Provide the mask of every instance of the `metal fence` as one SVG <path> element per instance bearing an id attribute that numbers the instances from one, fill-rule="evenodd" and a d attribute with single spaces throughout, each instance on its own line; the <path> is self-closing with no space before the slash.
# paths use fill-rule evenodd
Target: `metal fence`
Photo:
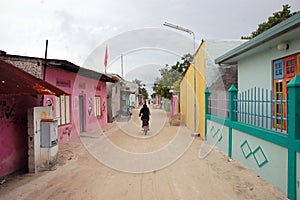
<path id="1" fill-rule="evenodd" d="M 237 102 L 235 111 L 237 114 L 237 120 L 244 123 L 256 126 L 267 129 L 274 130 L 278 132 L 282 132 L 287 133 L 287 115 L 286 117 L 287 109 L 287 102 L 286 97 L 281 94 L 275 94 L 270 90 L 255 87 L 250 89 L 239 94 L 237 98 L 233 100 Z"/>
<path id="2" fill-rule="evenodd" d="M 256 87 L 240 93 L 233 99 L 234 103 L 234 110 L 233 110 L 236 115 L 236 120 L 243 123 L 274 131 L 283 133 L 287 133 L 287 96 L 283 94 L 275 94 L 270 90 Z M 213 115 L 228 118 L 228 112 L 229 114 L 228 106 L 230 103 L 228 99 L 228 95 L 223 93 L 217 92 L 212 92 L 209 97 L 208 106 L 208 112 Z"/>
<path id="3" fill-rule="evenodd" d="M 213 115 L 222 117 L 227 118 L 228 118 L 228 93 L 225 91 L 212 91 L 209 97 L 209 99 L 208 104 L 209 102 L 208 110 L 209 108 L 208 112 Z"/>

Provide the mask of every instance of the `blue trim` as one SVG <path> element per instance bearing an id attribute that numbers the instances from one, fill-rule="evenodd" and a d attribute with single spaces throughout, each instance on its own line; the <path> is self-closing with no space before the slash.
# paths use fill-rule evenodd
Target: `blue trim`
<path id="1" fill-rule="evenodd" d="M 284 60 L 278 60 L 274 62 L 273 67 L 273 75 L 274 79 L 280 79 L 284 77 Z M 276 73 L 279 72 L 279 74 Z"/>

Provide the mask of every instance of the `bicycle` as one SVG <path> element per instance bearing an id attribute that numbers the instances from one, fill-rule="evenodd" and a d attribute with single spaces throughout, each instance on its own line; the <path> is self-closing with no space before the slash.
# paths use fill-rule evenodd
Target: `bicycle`
<path id="1" fill-rule="evenodd" d="M 143 119 L 142 121 L 143 127 L 144 135 L 147 135 L 149 122 L 148 123 L 148 119 Z"/>

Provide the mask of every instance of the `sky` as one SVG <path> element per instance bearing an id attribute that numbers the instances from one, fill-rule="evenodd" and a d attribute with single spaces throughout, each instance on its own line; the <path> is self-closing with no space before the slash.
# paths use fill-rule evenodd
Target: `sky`
<path id="1" fill-rule="evenodd" d="M 284 1 L 278 0 L 228 0 L 224 1 L 216 0 L 112 0 L 79 0 L 0 0 L 0 49 L 10 54 L 38 57 L 44 57 L 45 51 L 45 41 L 49 40 L 48 51 L 48 58 L 67 60 L 75 64 L 98 71 L 104 72 L 103 60 L 106 46 L 108 47 L 108 72 L 122 74 L 122 65 L 124 77 L 132 77 L 136 74 L 143 74 L 147 76 L 152 72 L 147 68 L 153 68 L 153 74 L 157 75 L 157 69 L 166 64 L 174 64 L 185 53 L 193 53 L 193 40 L 190 34 L 163 26 L 163 22 L 169 22 L 192 30 L 195 34 L 196 48 L 201 40 L 214 39 L 229 39 L 238 40 L 242 36 L 249 35 L 256 29 L 258 24 L 264 22 L 273 12 L 282 10 L 282 4 L 290 4 L 292 12 L 300 10 L 300 0 L 288 0 Z M 123 54 L 123 62 L 120 61 Z"/>

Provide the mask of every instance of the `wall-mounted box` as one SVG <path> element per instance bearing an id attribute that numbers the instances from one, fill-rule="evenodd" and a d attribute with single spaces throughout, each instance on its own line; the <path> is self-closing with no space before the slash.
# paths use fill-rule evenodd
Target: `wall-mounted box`
<path id="1" fill-rule="evenodd" d="M 42 148 L 50 148 L 57 145 L 58 143 L 58 120 L 54 119 L 41 119 L 41 131 L 40 144 Z"/>

